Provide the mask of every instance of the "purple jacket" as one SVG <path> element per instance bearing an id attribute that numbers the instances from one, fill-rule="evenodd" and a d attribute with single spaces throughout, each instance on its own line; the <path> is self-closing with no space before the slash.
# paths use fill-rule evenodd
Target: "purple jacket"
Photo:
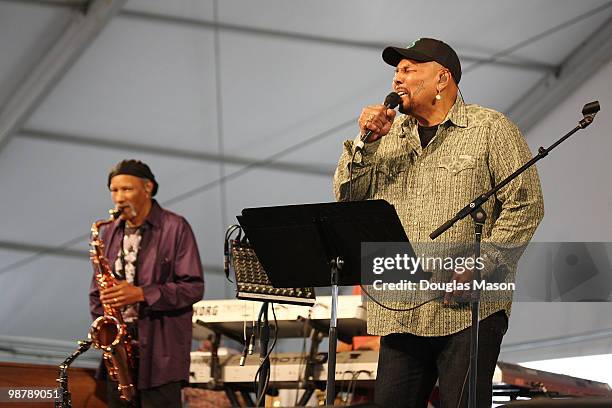
<path id="1" fill-rule="evenodd" d="M 175 381 L 188 381 L 192 335 L 192 305 L 203 298 L 204 284 L 200 258 L 193 232 L 187 221 L 181 216 L 161 208 L 154 199 L 152 208 L 143 226 L 141 245 L 137 261 L 137 285 L 143 288 L 145 300 L 139 307 L 138 329 L 140 358 L 137 389 L 144 389 L 158 386 Z M 111 265 L 114 265 L 123 237 L 123 229 L 124 221 L 118 220 L 103 229 L 101 236 L 106 246 L 105 253 Z M 90 289 L 90 309 L 93 319 L 103 314 L 97 286 L 94 275 Z"/>

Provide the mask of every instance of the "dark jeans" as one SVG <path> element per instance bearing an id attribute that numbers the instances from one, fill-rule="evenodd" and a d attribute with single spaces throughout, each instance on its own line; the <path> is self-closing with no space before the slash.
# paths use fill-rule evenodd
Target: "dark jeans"
<path id="1" fill-rule="evenodd" d="M 182 408 L 181 395 L 181 381 L 173 382 L 157 387 L 138 391 L 138 396 L 137 400 L 130 404 L 120 400 L 119 394 L 117 388 L 117 383 L 107 380 L 107 400 L 109 408 Z"/>
<path id="2" fill-rule="evenodd" d="M 422 337 L 409 334 L 390 334 L 381 338 L 375 394 L 375 401 L 379 406 L 387 408 L 425 408 L 437 379 L 439 381 L 440 401 L 443 408 L 467 407 L 469 389 L 468 385 L 470 342 L 470 327 L 460 332 L 451 335 L 438 337 Z M 499 311 L 479 322 L 479 343 L 477 385 L 477 407 L 482 408 L 490 408 L 492 396 L 492 380 L 503 336 L 507 329 L 507 318 L 504 311 Z"/>

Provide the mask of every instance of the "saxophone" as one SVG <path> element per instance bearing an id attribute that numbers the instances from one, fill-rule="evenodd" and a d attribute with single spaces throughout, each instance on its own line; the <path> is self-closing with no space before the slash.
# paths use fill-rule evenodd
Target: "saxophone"
<path id="1" fill-rule="evenodd" d="M 134 398 L 136 391 L 133 381 L 133 373 L 135 365 L 133 360 L 131 338 L 121 315 L 121 311 L 107 304 L 103 304 L 104 315 L 97 318 L 92 324 L 89 330 L 88 336 L 95 348 L 102 350 L 103 354 L 103 360 L 106 366 L 110 379 L 118 383 L 118 389 L 121 400 L 130 401 Z M 118 283 L 112 273 L 108 260 L 104 255 L 104 243 L 99 235 L 99 228 L 116 220 L 121 213 L 118 209 L 109 210 L 110 215 L 108 219 L 94 222 L 91 227 L 90 256 L 99 290 L 110 288 Z"/>

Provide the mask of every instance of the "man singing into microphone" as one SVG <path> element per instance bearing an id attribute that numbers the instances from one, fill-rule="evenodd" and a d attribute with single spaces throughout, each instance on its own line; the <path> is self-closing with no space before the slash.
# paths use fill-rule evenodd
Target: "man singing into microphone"
<path id="1" fill-rule="evenodd" d="M 349 200 L 349 179 L 352 166 L 352 200 L 384 199 L 394 205 L 411 242 L 432 242 L 428 235 L 473 199 L 498 183 L 531 158 L 531 154 L 519 129 L 501 113 L 480 106 L 466 104 L 457 93 L 462 71 L 458 56 L 450 46 L 440 40 L 421 38 L 406 48 L 388 47 L 382 53 L 383 61 L 395 67 L 392 89 L 400 95 L 399 114 L 383 105 L 372 105 L 364 108 L 357 122 L 362 133 L 372 132 L 362 149 L 356 151 L 359 139 L 346 141 L 334 178 L 334 192 L 339 201 Z M 402 311 L 393 311 L 368 301 L 368 333 L 381 336 L 375 400 L 382 407 L 399 407 L 424 408 L 438 379 L 442 407 L 467 407 L 471 317 L 469 308 L 447 295 L 410 310 L 410 302 L 403 303 Z M 527 244 L 543 216 L 543 202 L 536 168 L 532 167 L 501 190 L 482 207 L 489 216 L 483 230 L 483 244 Z M 481 302 L 480 313 L 477 395 L 478 407 L 491 407 L 492 377 L 510 312 L 510 300 Z M 474 241 L 473 221 L 468 216 L 436 240 L 451 243 L 469 243 Z M 484 257 L 486 267 L 482 274 L 498 269 L 500 260 L 491 252 Z M 451 272 L 450 280 L 461 283 L 472 281 L 472 269 L 461 273 Z"/>
<path id="2" fill-rule="evenodd" d="M 204 288 L 203 276 L 198 248 L 191 227 L 183 217 L 160 207 L 154 197 L 158 189 L 158 184 L 148 165 L 138 160 L 123 160 L 112 168 L 108 177 L 108 186 L 113 202 L 121 212 L 120 218 L 102 230 L 102 239 L 105 244 L 105 255 L 113 269 L 113 273 L 119 284 L 100 292 L 93 276 L 89 295 L 91 314 L 94 320 L 103 313 L 102 303 L 120 310 L 134 343 L 136 362 L 135 381 L 138 392 L 136 403 L 131 405 L 119 399 L 116 382 L 107 381 L 108 406 L 113 408 L 124 407 L 153 408 L 181 407 L 181 388 L 188 382 L 192 331 L 192 305 L 202 299 Z"/>

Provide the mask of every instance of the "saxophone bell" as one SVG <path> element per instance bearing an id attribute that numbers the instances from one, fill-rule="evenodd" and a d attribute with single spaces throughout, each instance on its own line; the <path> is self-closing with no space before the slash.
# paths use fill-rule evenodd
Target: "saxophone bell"
<path id="1" fill-rule="evenodd" d="M 124 326 L 114 316 L 108 315 L 104 315 L 97 318 L 90 327 L 88 337 L 91 341 L 94 347 L 105 352 L 112 352 L 115 347 L 119 345 L 126 334 Z"/>

